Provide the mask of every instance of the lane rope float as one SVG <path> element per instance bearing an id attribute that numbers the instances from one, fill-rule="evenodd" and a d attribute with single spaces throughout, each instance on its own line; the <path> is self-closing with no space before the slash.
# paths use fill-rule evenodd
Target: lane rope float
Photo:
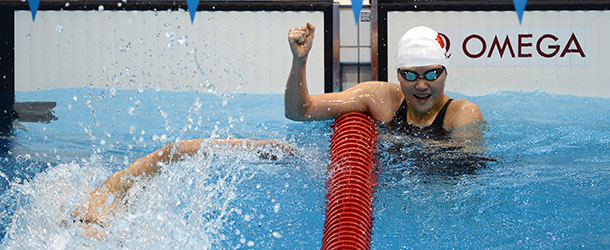
<path id="1" fill-rule="evenodd" d="M 348 113 L 337 118 L 332 126 L 333 132 L 331 139 L 331 161 L 329 166 L 330 176 L 327 186 L 327 199 L 326 218 L 324 226 L 324 234 L 322 242 L 322 250 L 345 249 L 370 249 L 373 221 L 372 213 L 373 209 L 373 189 L 376 184 L 376 177 L 374 172 L 377 137 L 378 133 L 373 120 L 370 116 L 360 113 Z"/>

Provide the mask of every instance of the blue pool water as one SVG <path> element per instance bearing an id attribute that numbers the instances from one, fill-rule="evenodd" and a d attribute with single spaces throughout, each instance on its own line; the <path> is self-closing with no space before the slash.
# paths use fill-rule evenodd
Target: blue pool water
<path id="1" fill-rule="evenodd" d="M 14 137 L 2 139 L 11 149 L 0 156 L 0 228 L 1 248 L 78 248 L 243 249 L 315 249 L 321 246 L 324 218 L 330 122 L 292 122 L 283 117 L 283 95 L 218 95 L 186 92 L 90 89 L 82 88 L 17 93 L 17 101 L 55 101 L 58 120 L 47 123 L 23 123 L 27 130 L 16 128 Z M 610 248 L 610 155 L 610 99 L 568 96 L 537 92 L 501 92 L 495 94 L 467 98 L 480 106 L 488 123 L 484 139 L 485 155 L 497 159 L 471 173 L 451 174 L 418 171 L 408 162 L 396 163 L 394 156 L 381 154 L 379 162 L 379 184 L 376 191 L 372 249 L 417 249 L 488 248 L 599 249 Z M 295 156 L 281 155 L 277 161 L 262 160 L 246 150 L 217 147 L 204 154 L 164 167 L 160 174 L 139 182 L 129 192 L 126 205 L 107 229 L 110 233 L 108 240 L 102 242 L 82 237 L 82 225 L 71 222 L 70 212 L 87 199 L 87 195 L 113 172 L 124 168 L 137 159 L 177 139 L 190 139 L 199 137 L 273 139 L 287 142 L 300 148 Z M 458 93 L 449 93 L 453 98 L 466 98 Z"/>

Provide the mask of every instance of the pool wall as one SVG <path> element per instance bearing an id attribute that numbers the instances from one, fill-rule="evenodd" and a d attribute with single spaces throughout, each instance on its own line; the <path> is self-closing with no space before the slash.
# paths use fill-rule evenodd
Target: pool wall
<path id="1" fill-rule="evenodd" d="M 610 20 L 610 1 L 605 0 L 593 1 L 529 1 L 521 25 L 511 1 L 460 1 L 410 2 L 387 0 L 374 0 L 372 4 L 373 22 L 377 22 L 372 25 L 372 57 L 373 79 L 386 80 L 397 83 L 394 62 L 397 42 L 405 31 L 415 26 L 423 25 L 432 27 L 443 33 L 446 43 L 451 43 L 447 53 L 451 54 L 447 90 L 456 91 L 468 95 L 482 95 L 505 90 L 532 91 L 537 90 L 554 93 L 598 97 L 610 97 L 610 89 L 608 85 L 610 74 L 608 70 L 610 50 L 606 43 L 610 38 L 610 30 L 606 27 Z"/>
<path id="2" fill-rule="evenodd" d="M 15 11 L 15 88 L 18 92 L 59 88 L 87 87 L 127 89 L 197 90 L 202 91 L 214 87 L 220 92 L 243 93 L 283 93 L 292 58 L 287 39 L 288 30 L 309 21 L 318 27 L 316 36 L 307 67 L 311 93 L 324 93 L 324 14 L 320 11 L 198 11 L 193 25 L 187 11 L 101 11 L 39 11 L 33 23 L 30 11 Z"/>
<path id="3" fill-rule="evenodd" d="M 529 11 L 524 14 L 523 22 L 520 26 L 514 11 L 465 12 L 388 12 L 388 80 L 397 83 L 395 67 L 396 42 L 406 30 L 419 25 L 427 25 L 446 35 L 445 39 L 449 39 L 451 46 L 447 53 L 451 53 L 447 89 L 470 95 L 480 95 L 494 93 L 503 90 L 516 90 L 527 91 L 542 90 L 548 92 L 586 96 L 597 96 L 610 97 L 608 82 L 610 78 L 610 71 L 606 70 L 610 65 L 610 48 L 606 45 L 610 38 L 610 30 L 606 27 L 610 20 L 610 11 Z M 587 83 L 585 87 L 577 82 Z"/>

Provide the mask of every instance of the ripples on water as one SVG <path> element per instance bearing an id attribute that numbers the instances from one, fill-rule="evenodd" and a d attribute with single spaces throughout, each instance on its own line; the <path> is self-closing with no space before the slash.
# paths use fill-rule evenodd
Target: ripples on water
<path id="1" fill-rule="evenodd" d="M 283 96 L 240 95 L 224 107 L 220 98 L 203 95 L 196 97 L 189 93 L 168 94 L 163 92 L 116 93 L 111 100 L 96 101 L 97 94 L 90 95 L 94 101 L 88 104 L 82 89 L 30 95 L 48 95 L 59 101 L 56 114 L 60 119 L 49 124 L 26 124 L 30 131 L 18 131 L 9 155 L 2 160 L 0 211 L 3 233 L 2 248 L 170 248 L 224 249 L 235 248 L 272 249 L 299 249 L 320 248 L 324 220 L 326 169 L 329 131 L 327 122 L 297 123 L 286 121 L 281 110 Z M 376 189 L 373 249 L 530 248 L 610 248 L 610 221 L 606 215 L 610 208 L 610 172 L 608 168 L 610 149 L 610 100 L 547 94 L 543 92 L 526 93 L 503 92 L 487 96 L 467 98 L 480 106 L 488 123 L 484 138 L 485 154 L 463 154 L 454 147 L 411 140 L 397 149 L 407 151 L 407 157 L 394 154 L 382 143 L 379 158 L 379 182 Z M 81 224 L 71 222 L 70 212 L 85 200 L 89 192 L 116 170 L 176 138 L 193 138 L 210 136 L 284 140 L 302 148 L 296 156 L 285 156 L 277 161 L 261 160 L 245 150 L 216 148 L 213 154 L 201 155 L 164 167 L 160 173 L 136 184 L 125 198 L 126 204 L 107 230 L 112 233 L 105 242 L 83 238 Z M 456 164 L 485 163 L 472 169 L 450 168 Z M 266 99 L 266 110 L 260 110 L 260 98 Z M 166 107 L 158 107 L 158 103 L 172 103 Z M 450 94 L 455 98 L 464 98 L 457 94 Z"/>

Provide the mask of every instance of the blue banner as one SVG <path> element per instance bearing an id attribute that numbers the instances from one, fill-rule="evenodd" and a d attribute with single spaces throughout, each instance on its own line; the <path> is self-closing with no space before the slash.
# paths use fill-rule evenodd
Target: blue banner
<path id="1" fill-rule="evenodd" d="M 359 22 L 359 19 L 363 4 L 363 0 L 351 0 L 352 6 L 352 8 L 354 15 L 356 26 Z"/>
<path id="2" fill-rule="evenodd" d="M 523 14 L 526 8 L 527 0 L 513 0 L 515 8 L 516 11 L 519 19 L 519 22 L 521 25 L 522 21 Z"/>
<path id="3" fill-rule="evenodd" d="M 36 14 L 39 7 L 40 0 L 30 0 L 28 1 L 30 9 L 32 16 L 32 20 L 35 21 Z"/>
<path id="4" fill-rule="evenodd" d="M 194 21 L 194 18 L 198 7 L 199 1 L 200 0 L 186 0 L 188 9 L 189 9 L 191 19 L 191 23 L 195 22 Z"/>

